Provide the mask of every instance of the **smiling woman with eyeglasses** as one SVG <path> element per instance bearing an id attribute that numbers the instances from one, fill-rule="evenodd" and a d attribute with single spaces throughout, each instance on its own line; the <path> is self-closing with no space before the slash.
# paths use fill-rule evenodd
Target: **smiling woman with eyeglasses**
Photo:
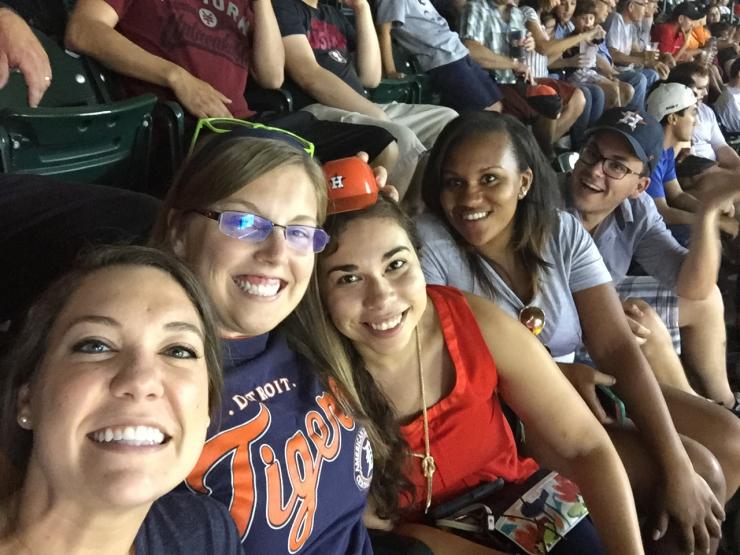
<path id="1" fill-rule="evenodd" d="M 230 509 L 246 551 L 256 553 L 370 554 L 371 544 L 362 517 L 372 477 L 373 450 L 380 461 L 389 456 L 374 427 L 356 410 L 356 393 L 348 390 L 335 371 L 347 363 L 332 345 L 312 280 L 316 252 L 323 250 L 330 238 L 321 227 L 326 213 L 326 184 L 324 175 L 303 142 L 279 130 L 259 128 L 259 139 L 246 133 L 244 125 L 229 133 L 218 133 L 199 144 L 181 170 L 164 201 L 151 241 L 181 258 L 193 270 L 212 299 L 225 347 L 223 410 L 212 422 L 200 459 L 186 481 L 190 489 L 211 495 Z"/>

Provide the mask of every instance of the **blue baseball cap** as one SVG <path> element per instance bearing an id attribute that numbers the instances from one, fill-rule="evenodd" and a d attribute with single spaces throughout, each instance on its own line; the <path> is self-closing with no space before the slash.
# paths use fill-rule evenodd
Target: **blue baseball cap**
<path id="1" fill-rule="evenodd" d="M 625 108 L 614 108 L 604 112 L 595 125 L 586 132 L 587 137 L 599 132 L 608 131 L 619 133 L 628 141 L 635 154 L 648 167 L 650 174 L 661 157 L 663 150 L 663 128 L 657 120 L 644 111 L 632 110 Z"/>

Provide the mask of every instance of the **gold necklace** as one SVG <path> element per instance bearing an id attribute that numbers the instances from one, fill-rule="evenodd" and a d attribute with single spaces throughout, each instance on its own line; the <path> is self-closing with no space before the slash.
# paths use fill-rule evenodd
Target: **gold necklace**
<path id="1" fill-rule="evenodd" d="M 412 455 L 421 459 L 422 472 L 427 481 L 427 493 L 425 511 L 425 515 L 431 506 L 432 496 L 432 488 L 433 476 L 436 470 L 434 458 L 430 452 L 429 424 L 428 420 L 424 378 L 421 355 L 421 346 L 418 325 L 415 329 L 419 376 L 421 392 L 423 422 L 425 451 L 424 455 L 413 453 Z"/>

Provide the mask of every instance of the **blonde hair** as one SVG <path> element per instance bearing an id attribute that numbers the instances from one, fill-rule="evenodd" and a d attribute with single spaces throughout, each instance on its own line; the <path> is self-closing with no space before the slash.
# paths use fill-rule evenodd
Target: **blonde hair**
<path id="1" fill-rule="evenodd" d="M 288 143 L 280 140 L 217 136 L 207 141 L 188 158 L 174 180 L 161 208 L 149 242 L 168 251 L 172 250 L 169 234 L 170 215 L 174 212 L 182 216 L 190 210 L 205 208 L 231 195 L 271 170 L 288 165 L 298 166 L 304 169 L 315 189 L 318 209 L 317 222 L 321 226 L 326 218 L 327 196 L 326 181 L 320 166 L 304 153 Z M 306 293 L 300 303 L 281 325 L 292 348 L 308 360 L 323 385 L 330 391 L 332 381 L 339 390 L 338 401 L 343 409 L 365 427 L 372 445 L 376 461 L 386 461 L 391 455 L 389 445 L 375 423 L 366 415 L 355 380 L 353 365 L 342 339 L 326 315 L 320 297 L 315 269 Z"/>
<path id="2" fill-rule="evenodd" d="M 230 196 L 268 172 L 283 166 L 297 166 L 304 169 L 316 193 L 318 210 L 317 221 L 320 226 L 326 218 L 327 192 L 325 179 L 319 164 L 289 143 L 280 140 L 237 136 L 214 136 L 205 141 L 201 147 L 188 157 L 176 176 L 164 200 L 151 234 L 150 243 L 168 251 L 172 251 L 168 235 L 170 217 L 173 213 L 183 215 L 191 210 L 206 208 L 217 202 Z"/>

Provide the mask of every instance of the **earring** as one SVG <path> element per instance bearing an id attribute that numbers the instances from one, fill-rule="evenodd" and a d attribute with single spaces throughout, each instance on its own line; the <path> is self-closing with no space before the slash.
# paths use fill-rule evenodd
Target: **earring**
<path id="1" fill-rule="evenodd" d="M 518 196 L 518 199 L 521 200 L 527 195 L 527 191 L 521 191 Z"/>
<path id="2" fill-rule="evenodd" d="M 24 415 L 19 415 L 17 419 L 19 426 L 24 429 L 30 429 L 30 420 L 28 416 Z"/>

